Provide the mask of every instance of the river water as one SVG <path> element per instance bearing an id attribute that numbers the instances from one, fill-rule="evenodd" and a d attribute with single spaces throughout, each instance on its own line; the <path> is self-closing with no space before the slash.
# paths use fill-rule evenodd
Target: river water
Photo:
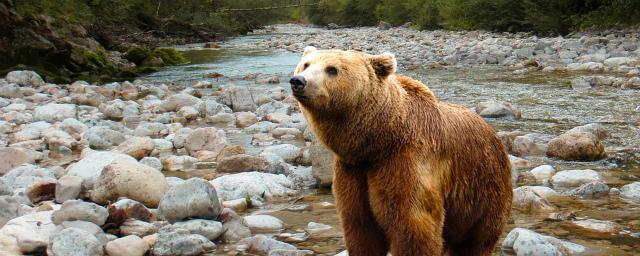
<path id="1" fill-rule="evenodd" d="M 584 91 L 571 90 L 569 81 L 577 74 L 535 73 L 523 76 L 514 75 L 511 69 L 497 66 L 423 69 L 400 72 L 417 78 L 426 83 L 439 99 L 473 108 L 478 101 L 493 100 L 509 102 L 523 111 L 521 120 L 497 119 L 486 119 L 498 131 L 512 131 L 547 134 L 556 136 L 573 127 L 590 123 L 600 123 L 609 131 L 610 137 L 603 142 L 611 159 L 593 162 L 570 162 L 540 157 L 527 157 L 532 168 L 541 164 L 551 164 L 556 170 L 579 169 L 592 169 L 598 171 L 609 187 L 619 187 L 634 181 L 640 181 L 640 91 L 608 87 Z M 219 49 L 203 49 L 196 45 L 177 46 L 192 63 L 188 65 L 169 67 L 146 76 L 141 79 L 177 84 L 191 84 L 198 80 L 210 80 L 217 86 L 242 85 L 290 88 L 286 82 L 299 58 L 299 54 L 274 50 L 254 49 L 244 47 L 252 40 L 261 40 L 270 35 L 256 35 L 235 38 L 223 43 Z M 585 232 L 568 221 L 547 221 L 545 215 L 513 211 L 509 225 L 505 230 L 503 236 L 515 227 L 529 228 L 538 232 L 583 245 L 590 249 L 584 255 L 640 255 L 640 205 L 621 200 L 616 194 L 598 199 L 580 199 L 569 197 L 554 198 L 550 200 L 560 211 L 573 213 L 576 219 L 592 219 L 612 221 L 621 225 L 624 230 L 623 234 L 613 234 Z M 334 231 L 311 238 L 304 242 L 291 242 L 301 249 L 310 249 L 319 254 L 331 255 L 345 249 L 340 239 L 338 219 L 334 207 L 313 207 L 323 202 L 334 203 L 329 190 L 309 190 L 288 202 L 267 205 L 250 213 L 265 213 L 279 218 L 285 222 L 288 233 L 302 232 L 309 222 L 317 222 L 334 226 Z M 283 83 L 277 84 L 257 85 L 252 81 L 237 79 L 252 73 L 270 74 L 278 76 Z M 250 145 L 251 135 L 230 131 L 230 143 L 242 145 L 255 155 L 260 149 Z M 221 79 L 204 79 L 202 75 L 213 72 L 225 74 Z M 229 250 L 222 245 L 218 252 Z M 495 255 L 501 255 L 498 245 Z M 279 239 L 287 241 L 286 234 Z"/>

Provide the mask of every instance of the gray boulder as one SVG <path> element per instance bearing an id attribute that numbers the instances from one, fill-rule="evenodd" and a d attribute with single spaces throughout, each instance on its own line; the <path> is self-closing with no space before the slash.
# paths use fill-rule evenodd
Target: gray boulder
<path id="1" fill-rule="evenodd" d="M 79 220 L 92 222 L 100 226 L 106 223 L 108 215 L 107 209 L 96 204 L 79 200 L 68 200 L 63 203 L 61 208 L 58 210 L 53 212 L 52 219 L 55 224 L 59 224 L 65 221 L 70 221 Z"/>
<path id="2" fill-rule="evenodd" d="M 181 220 L 189 218 L 214 219 L 218 217 L 222 209 L 214 186 L 205 180 L 200 178 L 191 178 L 182 183 L 176 185 L 170 188 L 161 199 L 158 209 L 161 216 L 171 223 Z"/>
<path id="3" fill-rule="evenodd" d="M 200 255 L 208 251 L 215 249 L 215 244 L 202 235 L 195 234 L 191 234 L 188 230 L 174 227 L 172 226 L 167 226 L 159 229 L 157 240 L 152 250 L 153 255 L 160 256 L 165 256 L 182 255 L 186 256 L 195 255 Z"/>
<path id="4" fill-rule="evenodd" d="M 98 239 L 92 234 L 86 231 L 71 227 L 63 230 L 57 234 L 53 235 L 49 244 L 49 248 L 47 250 L 49 255 L 58 256 L 99 256 L 104 255 L 102 245 Z"/>

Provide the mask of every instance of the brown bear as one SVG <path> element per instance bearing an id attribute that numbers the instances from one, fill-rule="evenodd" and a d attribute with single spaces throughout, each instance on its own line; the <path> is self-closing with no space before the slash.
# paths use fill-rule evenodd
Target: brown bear
<path id="1" fill-rule="evenodd" d="M 512 196 L 510 163 L 502 143 L 493 130 L 481 117 L 461 106 L 439 102 L 431 91 L 422 83 L 406 76 L 396 75 L 396 60 L 392 54 L 371 55 L 355 51 L 323 50 L 307 47 L 290 81 L 293 93 L 316 136 L 335 154 L 334 180 L 333 189 L 348 251 L 350 256 L 401 255 L 490 255 L 509 216 Z"/>

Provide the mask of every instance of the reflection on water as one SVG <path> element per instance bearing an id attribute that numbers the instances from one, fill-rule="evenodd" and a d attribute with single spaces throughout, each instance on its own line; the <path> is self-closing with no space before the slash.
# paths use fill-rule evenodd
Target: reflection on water
<path id="1" fill-rule="evenodd" d="M 614 156 L 611 160 L 591 162 L 569 162 L 540 157 L 527 158 L 532 162 L 539 164 L 550 164 L 558 170 L 575 169 L 596 169 L 610 187 L 618 187 L 640 179 L 640 91 L 615 88 L 604 88 L 588 91 L 575 91 L 568 86 L 572 75 L 564 74 L 535 73 L 524 77 L 513 76 L 511 72 L 501 67 L 474 67 L 458 69 L 426 69 L 407 73 L 426 83 L 439 99 L 473 108 L 478 101 L 495 100 L 510 102 L 522 110 L 523 114 L 521 120 L 487 119 L 497 131 L 516 131 L 557 135 L 573 127 L 590 123 L 602 123 L 610 133 L 610 137 L 604 141 L 608 151 Z M 637 235 L 596 235 L 587 233 L 566 221 L 545 221 L 545 216 L 513 212 L 511 221 L 503 236 L 513 227 L 524 227 L 590 247 L 589 255 L 640 255 L 640 205 L 622 201 L 615 195 L 599 199 L 579 199 L 564 197 L 552 201 L 560 211 L 571 212 L 579 219 L 589 218 L 616 222 L 626 230 Z M 253 73 L 271 74 L 287 78 L 300 57 L 296 54 L 237 47 L 247 40 L 262 40 L 263 35 L 237 38 L 225 43 L 221 49 L 202 49 L 193 45 L 180 48 L 191 61 L 189 65 L 170 67 L 142 78 L 149 80 L 209 80 L 218 85 L 243 84 L 233 79 Z M 282 219 L 287 225 L 286 233 L 301 233 L 309 222 L 317 222 L 339 227 L 338 218 L 334 209 L 316 209 L 308 206 L 321 202 L 334 202 L 329 191 L 309 190 L 300 197 L 285 204 L 267 204 L 263 209 L 255 209 L 252 213 L 266 213 Z M 295 243 L 300 249 L 311 249 L 317 253 L 330 255 L 345 248 L 338 236 Z M 244 146 L 249 154 L 258 154 L 261 148 L 251 146 L 251 135 L 227 130 L 229 142 Z M 222 73 L 226 77 L 218 80 L 202 78 L 204 74 L 212 72 Z M 302 145 L 303 140 L 287 143 Z M 249 81 L 244 81 L 245 85 L 258 86 Z M 224 245 L 218 249 L 224 252 Z M 286 88 L 286 84 L 279 85 Z"/>

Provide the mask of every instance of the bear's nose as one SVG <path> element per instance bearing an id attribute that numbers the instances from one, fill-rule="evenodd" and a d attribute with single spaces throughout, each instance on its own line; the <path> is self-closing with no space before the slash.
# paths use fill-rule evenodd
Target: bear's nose
<path id="1" fill-rule="evenodd" d="M 305 78 L 303 76 L 297 75 L 298 76 L 293 76 L 290 80 L 291 87 L 293 92 L 301 92 L 304 88 L 305 87 L 307 82 Z"/>

